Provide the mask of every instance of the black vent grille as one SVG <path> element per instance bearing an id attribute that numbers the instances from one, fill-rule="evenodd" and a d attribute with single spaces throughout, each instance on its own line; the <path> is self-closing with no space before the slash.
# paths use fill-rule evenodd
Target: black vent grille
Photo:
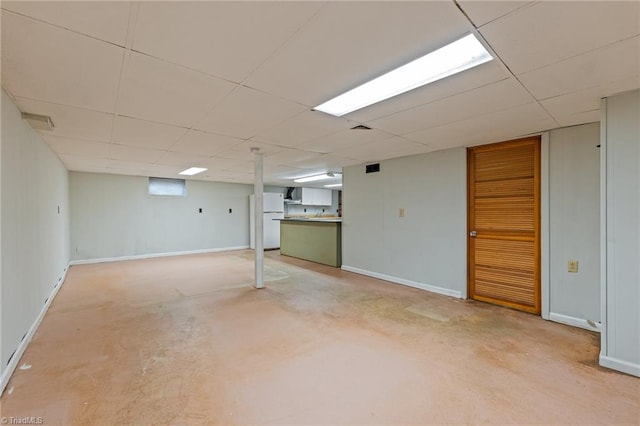
<path id="1" fill-rule="evenodd" d="M 371 128 L 367 126 L 363 125 L 358 125 L 356 126 L 351 128 L 351 130 L 371 130 Z"/>
<path id="2" fill-rule="evenodd" d="M 366 165 L 365 171 L 367 174 L 370 173 L 375 173 L 380 171 L 380 164 L 378 163 L 374 163 L 376 164 L 370 164 Z"/>

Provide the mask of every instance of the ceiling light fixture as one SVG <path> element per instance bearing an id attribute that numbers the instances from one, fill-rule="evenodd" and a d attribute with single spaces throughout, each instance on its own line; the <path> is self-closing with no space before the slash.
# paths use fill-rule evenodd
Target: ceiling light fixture
<path id="1" fill-rule="evenodd" d="M 338 187 L 342 187 L 342 183 L 338 183 L 336 184 L 332 184 L 324 185 L 324 187 L 329 188 Z"/>
<path id="2" fill-rule="evenodd" d="M 340 174 L 337 174 L 329 172 L 329 173 L 322 174 L 310 176 L 294 179 L 294 182 L 301 183 L 322 180 L 335 178 L 340 176 Z"/>
<path id="3" fill-rule="evenodd" d="M 190 168 L 185 170 L 181 172 L 178 173 L 181 175 L 185 175 L 192 176 L 205 171 L 208 170 L 207 168 L 193 167 Z"/>
<path id="4" fill-rule="evenodd" d="M 494 59 L 491 55 L 472 33 L 458 40 L 361 85 L 334 98 L 314 108 L 315 109 L 336 116 L 341 116 L 351 112 L 444 78 L 471 68 Z"/>

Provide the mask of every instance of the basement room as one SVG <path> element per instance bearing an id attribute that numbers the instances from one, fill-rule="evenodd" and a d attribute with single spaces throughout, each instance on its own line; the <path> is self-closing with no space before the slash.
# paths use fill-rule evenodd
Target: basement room
<path id="1" fill-rule="evenodd" d="M 1 1 L 0 273 L 0 419 L 3 424 L 88 425 L 221 425 L 640 424 L 640 1 L 628 1 L 80 1 Z"/>

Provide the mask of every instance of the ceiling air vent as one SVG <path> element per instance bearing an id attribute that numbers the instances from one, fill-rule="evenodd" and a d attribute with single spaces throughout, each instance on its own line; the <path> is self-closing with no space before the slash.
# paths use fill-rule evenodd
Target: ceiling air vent
<path id="1" fill-rule="evenodd" d="M 374 163 L 376 164 L 370 164 L 366 165 L 365 172 L 366 173 L 375 173 L 380 171 L 380 164 L 378 163 Z"/>
<path id="2" fill-rule="evenodd" d="M 27 121 L 33 129 L 42 130 L 53 130 L 55 126 L 53 122 L 49 116 L 35 114 L 23 112 L 21 115 L 23 120 Z"/>
<path id="3" fill-rule="evenodd" d="M 367 126 L 363 125 L 358 125 L 356 126 L 351 128 L 351 130 L 371 130 L 371 128 Z"/>

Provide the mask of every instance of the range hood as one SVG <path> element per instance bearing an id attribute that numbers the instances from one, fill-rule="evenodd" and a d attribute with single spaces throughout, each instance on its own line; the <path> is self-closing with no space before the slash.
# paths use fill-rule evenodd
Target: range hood
<path id="1" fill-rule="evenodd" d="M 284 198 L 284 202 L 287 204 L 301 204 L 301 199 L 294 199 L 294 191 L 298 196 L 300 195 L 299 191 L 296 191 L 296 187 L 288 187 Z"/>

